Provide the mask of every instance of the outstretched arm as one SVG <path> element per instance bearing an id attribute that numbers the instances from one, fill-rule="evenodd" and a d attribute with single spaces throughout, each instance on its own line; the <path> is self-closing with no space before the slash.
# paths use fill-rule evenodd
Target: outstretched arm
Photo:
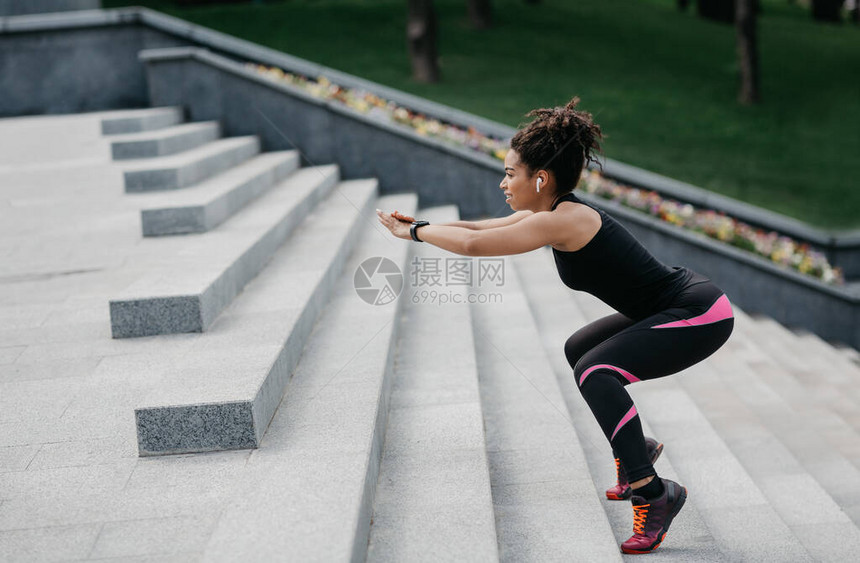
<path id="1" fill-rule="evenodd" d="M 528 210 L 522 210 L 507 216 L 503 217 L 471 221 L 456 221 L 439 224 L 446 226 L 454 226 L 466 228 L 473 230 L 485 230 L 513 224 L 518 222 L 528 216 L 533 215 L 533 212 Z"/>
<path id="2" fill-rule="evenodd" d="M 476 230 L 458 226 L 433 224 L 422 227 L 417 231 L 421 240 L 457 254 L 468 256 L 494 256 L 524 253 L 555 242 L 560 230 L 559 219 L 549 212 L 529 213 L 529 215 L 513 223 L 491 228 Z M 399 238 L 410 239 L 409 224 L 398 220 L 388 213 L 377 211 L 380 222 Z"/>

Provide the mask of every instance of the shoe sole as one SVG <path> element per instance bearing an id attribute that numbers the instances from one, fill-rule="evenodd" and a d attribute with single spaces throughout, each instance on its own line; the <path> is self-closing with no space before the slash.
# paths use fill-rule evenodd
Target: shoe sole
<path id="1" fill-rule="evenodd" d="M 687 492 L 687 488 L 682 486 L 678 503 L 669 516 L 664 527 L 664 531 L 657 542 L 648 549 L 646 550 L 637 550 L 621 547 L 621 552 L 628 554 L 645 554 L 650 553 L 657 549 L 663 542 L 668 532 L 668 530 L 672 522 L 686 502 Z"/>
<path id="2" fill-rule="evenodd" d="M 624 494 L 620 495 L 617 495 L 613 493 L 606 492 L 606 496 L 608 500 L 629 500 L 632 496 L 632 489 L 628 486 Z M 663 450 L 664 444 L 660 442 L 655 449 L 653 456 L 650 460 L 652 466 L 660 456 Z"/>

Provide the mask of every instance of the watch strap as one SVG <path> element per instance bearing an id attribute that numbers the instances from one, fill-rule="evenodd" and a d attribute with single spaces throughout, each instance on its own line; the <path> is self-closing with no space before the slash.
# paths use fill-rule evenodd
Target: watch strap
<path id="1" fill-rule="evenodd" d="M 417 229 L 422 226 L 429 225 L 429 221 L 416 221 L 411 224 L 410 230 L 410 235 L 413 240 L 417 242 L 424 242 L 418 238 L 417 233 Z"/>

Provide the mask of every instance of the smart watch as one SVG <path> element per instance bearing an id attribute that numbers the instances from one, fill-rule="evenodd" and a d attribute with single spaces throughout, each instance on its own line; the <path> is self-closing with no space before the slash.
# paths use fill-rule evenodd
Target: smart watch
<path id="1" fill-rule="evenodd" d="M 416 221 L 412 222 L 410 229 L 410 234 L 412 239 L 417 242 L 424 242 L 419 239 L 416 232 L 418 228 L 430 224 L 429 221 Z"/>

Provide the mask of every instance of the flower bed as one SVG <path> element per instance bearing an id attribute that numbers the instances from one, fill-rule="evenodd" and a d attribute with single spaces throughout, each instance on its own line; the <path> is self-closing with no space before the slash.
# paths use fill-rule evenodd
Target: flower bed
<path id="1" fill-rule="evenodd" d="M 579 187 L 588 193 L 619 202 L 627 207 L 647 213 L 673 225 L 704 234 L 709 237 L 767 258 L 780 265 L 791 268 L 831 284 L 844 284 L 844 279 L 841 270 L 830 265 L 825 255 L 809 246 L 777 233 L 754 228 L 723 213 L 705 209 L 699 209 L 691 205 L 664 198 L 655 192 L 624 185 L 604 177 L 594 170 L 584 171 Z"/>
<path id="2" fill-rule="evenodd" d="M 788 237 L 754 228 L 725 214 L 664 198 L 656 192 L 624 185 L 603 176 L 595 170 L 585 170 L 578 187 L 589 193 L 618 202 L 626 206 L 649 214 L 676 226 L 701 233 L 712 238 L 770 259 L 775 263 L 832 284 L 843 284 L 844 280 L 841 270 L 830 265 L 823 253 Z M 315 97 L 336 101 L 359 112 L 380 120 L 409 126 L 418 134 L 472 149 L 503 161 L 508 149 L 508 140 L 487 136 L 470 127 L 465 128 L 422 115 L 364 90 L 344 87 L 332 83 L 324 77 L 313 79 L 284 71 L 279 68 L 248 62 L 245 67 L 272 80 L 297 86 Z"/>

